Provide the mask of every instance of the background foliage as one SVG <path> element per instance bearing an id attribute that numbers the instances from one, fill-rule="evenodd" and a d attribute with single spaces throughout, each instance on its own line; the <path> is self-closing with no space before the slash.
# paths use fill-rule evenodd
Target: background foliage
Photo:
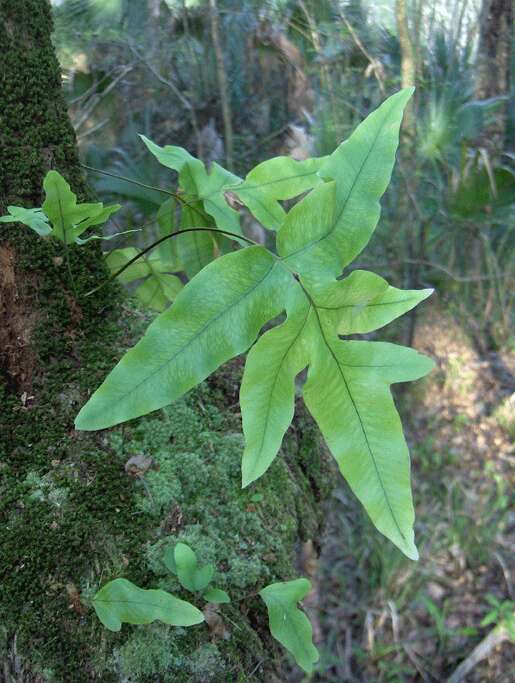
<path id="1" fill-rule="evenodd" d="M 242 449 L 238 415 L 229 423 L 206 403 L 206 392 L 219 392 L 215 383 L 156 419 L 110 437 L 114 461 L 95 455 L 113 482 L 127 457 L 151 449 L 159 465 L 136 482 L 129 498 L 137 500 L 137 511 L 123 504 L 124 486 L 111 502 L 112 520 L 105 526 L 105 510 L 87 508 L 107 554 L 100 573 L 115 564 L 123 574 L 129 549 L 109 544 L 133 523 L 145 528 L 145 564 L 130 577 L 141 582 L 157 575 L 164 590 L 173 590 L 159 561 L 164 545 L 172 540 L 190 543 L 206 563 L 222 557 L 221 587 L 238 586 L 243 594 L 280 576 L 296 576 L 281 546 L 270 548 L 269 518 L 286 530 L 291 551 L 298 535 L 313 541 L 302 547 L 299 562 L 315 586 L 314 636 L 323 657 L 315 676 L 322 681 L 440 681 L 450 676 L 458 664 L 514 613 L 508 560 L 511 552 L 509 471 L 513 430 L 511 333 L 513 248 L 513 120 L 505 101 L 511 92 L 484 98 L 478 85 L 483 17 L 479 0 L 413 0 L 406 3 L 416 65 L 416 95 L 400 161 L 383 202 L 382 220 L 368 252 L 353 267 L 378 271 L 394 286 L 404 288 L 434 287 L 438 293 L 430 313 L 391 330 L 391 340 L 410 342 L 436 359 L 439 371 L 420 388 L 397 396 L 410 416 L 409 442 L 412 447 L 421 560 L 416 566 L 375 539 L 346 487 L 321 492 L 330 512 L 329 530 L 322 540 L 301 516 L 286 465 L 276 462 L 270 482 L 275 497 L 252 500 L 247 492 L 206 509 L 197 491 L 211 491 L 213 500 L 238 483 L 238 464 Z M 344 139 L 362 118 L 402 84 L 402 50 L 394 1 L 339 0 L 217 0 L 56 0 L 54 40 L 64 72 L 64 88 L 85 165 L 141 182 L 139 185 L 89 170 L 89 182 L 103 203 L 120 202 L 124 207 L 107 228 L 109 235 L 142 226 L 144 230 L 107 242 L 105 248 L 140 249 L 162 233 L 156 214 L 165 196 L 154 188 L 170 189 L 170 179 L 137 138 L 139 132 L 161 145 L 179 144 L 209 164 L 217 161 L 242 177 L 255 163 L 279 153 L 299 158 L 325 155 Z M 175 638 L 165 626 L 133 631 L 128 641 L 114 641 L 113 654 L 98 669 L 143 681 L 181 671 L 190 680 L 224 679 L 224 655 L 237 643 L 252 640 L 253 628 L 239 622 L 231 640 L 193 641 L 194 657 L 182 657 L 188 635 Z M 37 530 L 58 553 L 62 538 L 47 519 L 68 529 L 70 564 L 87 534 L 85 523 L 68 512 L 83 494 L 80 479 L 89 477 L 78 457 L 42 478 L 27 465 L 26 479 L 18 496 L 26 523 L 14 525 L 28 557 Z M 508 645 L 502 645 L 472 670 L 470 681 L 511 680 Z M 243 228 L 252 238 L 267 240 L 248 215 Z M 51 563 L 40 556 L 34 581 L 51 574 Z M 172 515 L 176 500 L 189 521 L 182 527 Z M 145 278 L 158 278 L 163 269 L 149 262 Z M 193 457 L 198 466 L 192 481 L 183 476 Z M 243 662 L 235 676 L 253 671 L 253 662 Z M 141 279 L 135 295 L 149 303 Z M 213 6 L 218 17 L 218 42 L 213 29 Z M 107 487 L 100 479 L 95 485 L 100 499 Z M 28 514 L 33 509 L 41 523 L 33 527 Z M 81 595 L 98 589 L 85 580 Z M 295 442 L 310 425 L 288 435 Z M 165 308 L 170 297 L 162 297 L 153 308 Z M 30 579 L 16 579 L 25 594 Z M 41 590 L 41 610 L 51 599 Z M 220 50 L 226 78 L 220 82 Z M 50 609 L 44 622 L 53 628 Z M 224 392 L 220 408 L 231 398 Z M 44 643 L 43 656 L 54 646 Z"/>

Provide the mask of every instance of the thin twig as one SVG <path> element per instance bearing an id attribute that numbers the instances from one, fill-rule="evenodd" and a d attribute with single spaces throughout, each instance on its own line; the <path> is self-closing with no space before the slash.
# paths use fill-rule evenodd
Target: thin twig
<path id="1" fill-rule="evenodd" d="M 144 183 L 140 181 L 133 179 L 128 178 L 115 173 L 92 167 L 81 162 L 82 167 L 90 171 L 100 174 L 112 177 L 144 188 L 163 193 L 178 199 L 177 193 Z"/>
<path id="2" fill-rule="evenodd" d="M 232 118 L 230 96 L 227 79 L 222 48 L 220 40 L 220 34 L 218 16 L 218 9 L 216 0 L 209 0 L 211 35 L 215 54 L 217 77 L 221 104 L 224 129 L 225 147 L 225 155 L 227 167 L 231 172 L 234 166 L 233 151 L 233 135 Z"/>
<path id="3" fill-rule="evenodd" d="M 169 88 L 189 113 L 197 144 L 197 154 L 201 159 L 203 156 L 201 145 L 201 136 L 195 109 L 192 103 L 186 98 L 172 81 L 166 78 L 155 69 L 152 64 L 143 57 L 131 41 L 128 44 L 131 51 L 141 63 L 142 62 L 158 81 Z"/>
<path id="4" fill-rule="evenodd" d="M 87 137 L 95 133 L 102 128 L 109 122 L 110 118 L 105 118 L 91 128 L 87 130 L 83 133 L 76 133 L 76 137 L 79 142 L 83 140 Z"/>
<path id="5" fill-rule="evenodd" d="M 500 273 L 497 275 L 491 276 L 487 275 L 481 276 L 482 275 L 472 276 L 463 276 L 457 275 L 439 264 L 427 260 L 419 259 L 403 259 L 403 261 L 396 263 L 408 263 L 426 265 L 435 269 L 442 271 L 452 279 L 458 282 L 465 282 L 486 281 L 501 278 L 510 278 L 514 277 L 514 273 L 508 272 Z"/>
<path id="6" fill-rule="evenodd" d="M 94 110 L 102 100 L 104 98 L 115 88 L 119 81 L 123 78 L 132 70 L 133 67 L 132 63 L 124 68 L 121 72 L 101 93 L 97 93 L 91 98 L 91 102 L 86 106 L 79 120 L 75 123 L 74 127 L 76 132 L 84 125 Z"/>
<path id="7" fill-rule="evenodd" d="M 504 272 L 494 276 L 487 275 L 469 276 L 463 276 L 455 274 L 447 268 L 437 263 L 428 260 L 420 259 L 407 259 L 387 262 L 389 266 L 399 266 L 408 263 L 412 263 L 427 266 L 443 272 L 445 274 L 450 278 L 458 282 L 465 282 L 486 281 L 496 279 L 509 278 L 513 278 L 515 274 L 512 272 Z M 353 265 L 353 270 L 364 269 L 372 267 L 381 267 L 385 265 L 383 262 L 363 262 L 365 263 Z"/>
<path id="8" fill-rule="evenodd" d="M 81 164 L 82 167 L 90 171 L 115 178 L 138 186 L 165 194 L 174 198 L 183 206 L 189 208 L 196 213 L 202 218 L 204 218 L 204 216 L 200 210 L 193 204 L 184 199 L 184 198 L 181 194 L 168 190 L 154 186 L 149 185 L 137 180 L 128 178 L 111 172 L 95 168 L 82 163 Z M 211 195 L 207 195 L 201 199 L 203 199 Z"/>
<path id="9" fill-rule="evenodd" d="M 490 654 L 497 646 L 506 641 L 510 640 L 506 626 L 501 622 L 478 644 L 471 653 L 457 668 L 452 675 L 448 678 L 446 683 L 461 683 L 466 680 L 466 677 L 478 663 L 490 655 Z"/>
<path id="10" fill-rule="evenodd" d="M 373 73 L 377 81 L 381 92 L 383 96 L 386 96 L 386 91 L 380 62 L 369 54 L 366 48 L 357 34 L 352 25 L 351 25 L 342 9 L 340 9 L 340 16 L 356 45 L 366 58 L 368 60 Z"/>

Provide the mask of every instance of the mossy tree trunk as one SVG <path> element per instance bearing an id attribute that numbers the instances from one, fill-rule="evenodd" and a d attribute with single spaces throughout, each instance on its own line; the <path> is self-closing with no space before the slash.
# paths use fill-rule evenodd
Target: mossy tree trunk
<path id="1" fill-rule="evenodd" d="M 241 365 L 237 362 L 170 409 L 105 434 L 77 433 L 72 428 L 77 410 L 142 329 L 133 330 L 139 315 L 131 316 L 116 287 L 106 287 L 93 296 L 83 296 L 106 276 L 98 246 L 69 247 L 73 287 L 58 242 L 41 238 L 23 226 L 2 223 L 0 230 L 0 586 L 0 679 L 7 683 L 95 681 L 208 681 L 283 680 L 284 652 L 267 636 L 265 612 L 255 592 L 269 581 L 293 578 L 299 540 L 318 539 L 321 501 L 327 494 L 327 462 L 307 418 L 302 418 L 289 433 L 282 456 L 253 491 L 241 490 L 239 464 L 243 447 L 237 403 Z M 43 177 L 50 167 L 59 170 L 82 200 L 89 194 L 80 170 L 74 133 L 69 122 L 61 89 L 59 68 L 51 41 L 51 14 L 48 0 L 0 0 L 0 216 L 9 204 L 41 206 Z M 229 637 L 218 641 L 205 625 L 184 632 L 160 624 L 109 634 L 101 627 L 87 600 L 108 579 L 123 576 L 143 586 L 177 589 L 162 572 L 162 549 L 181 540 L 191 544 L 203 560 L 217 564 L 217 582 L 231 592 Z M 144 482 L 127 474 L 124 465 L 130 455 L 149 452 L 157 463 Z"/>
<path id="2" fill-rule="evenodd" d="M 42 182 L 46 172 L 53 167 L 66 177 L 75 192 L 84 199 L 87 189 L 80 169 L 74 132 L 70 123 L 61 89 L 61 74 L 51 41 L 52 21 L 48 0 L 0 0 L 0 216 L 9 204 L 40 206 L 42 202 Z M 0 236 L 0 367 L 5 381 L 15 392 L 30 394 L 37 377 L 45 373 L 45 359 L 40 356 L 46 350 L 39 347 L 37 330 L 44 321 L 46 336 L 60 338 L 60 358 L 75 352 L 77 339 L 98 314 L 99 300 L 77 301 L 73 291 L 83 291 L 104 274 L 99 246 L 72 251 L 72 272 L 76 287 L 72 288 L 69 276 L 63 264 L 59 245 L 39 239 L 24 226 L 2 225 Z M 40 308 L 46 298 L 61 299 L 59 315 L 49 317 Z"/>
<path id="3" fill-rule="evenodd" d="M 80 612 L 70 615 L 67 586 L 86 564 L 80 549 L 97 531 L 102 518 L 90 496 L 82 496 L 69 519 L 56 518 L 58 507 L 49 502 L 50 472 L 74 457 L 78 464 L 82 453 L 95 450 L 94 439 L 76 439 L 72 433 L 73 416 L 82 400 L 101 378 L 100 367 L 113 363 L 112 347 L 118 331 L 113 323 L 117 297 L 116 289 L 85 299 L 83 294 L 106 276 L 99 246 L 70 247 L 72 285 L 59 242 L 41 238 L 22 225 L 0 224 L 0 518 L 0 679 L 8 681 L 31 680 L 46 660 L 61 660 L 62 671 L 72 670 L 82 645 L 69 636 L 72 622 L 82 619 Z M 58 169 L 78 196 L 85 200 L 88 192 L 81 172 L 75 138 L 61 90 L 61 74 L 51 40 L 52 18 L 48 0 L 0 0 L 0 216 L 8 205 L 41 206 L 43 177 L 50 168 Z M 84 466 L 85 475 L 106 486 L 116 484 L 117 469 L 97 456 Z M 77 485 L 72 495 L 82 495 Z"/>

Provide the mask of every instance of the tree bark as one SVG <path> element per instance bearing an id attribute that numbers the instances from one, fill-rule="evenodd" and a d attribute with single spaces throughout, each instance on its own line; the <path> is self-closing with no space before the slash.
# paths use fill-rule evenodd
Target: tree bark
<path id="1" fill-rule="evenodd" d="M 416 86 L 416 54 L 412 39 L 410 34 L 407 15 L 406 0 L 396 0 L 395 7 L 396 19 L 398 35 L 401 51 L 401 88 Z M 402 136 L 405 145 L 411 148 L 415 146 L 416 131 L 413 101 L 411 101 L 406 108 L 402 128 Z"/>
<path id="2" fill-rule="evenodd" d="M 74 132 L 70 123 L 61 91 L 61 78 L 50 35 L 52 25 L 49 3 L 45 0 L 0 0 L 0 215 L 4 214 L 8 205 L 42 206 L 42 180 L 49 169 L 55 168 L 66 178 L 77 195 L 83 199 L 87 196 L 87 189 L 80 169 Z M 86 310 L 93 315 L 94 305 L 80 307 L 60 259 L 62 255 L 56 244 L 39 239 L 27 227 L 4 224 L 0 230 L 0 369 L 5 381 L 19 392 L 30 392 L 36 376 L 41 371 L 39 353 L 36 343 L 37 327 L 45 316 L 39 309 L 39 291 L 49 279 L 49 272 L 55 279 L 55 297 L 61 297 L 66 303 L 63 317 L 55 323 L 54 333 L 60 336 L 69 325 L 78 329 L 86 322 Z M 79 250 L 72 248 L 72 272 L 75 282 L 82 284 L 82 289 L 96 283 L 98 277 L 104 275 L 99 246 Z M 63 348 L 67 347 L 66 341 L 62 339 Z"/>
<path id="3" fill-rule="evenodd" d="M 234 154 L 232 116 L 229 91 L 220 37 L 218 9 L 216 0 L 209 0 L 210 14 L 211 33 L 215 54 L 217 73 L 217 77 L 221 103 L 224 129 L 225 155 L 227 168 L 232 171 L 234 168 Z"/>
<path id="4" fill-rule="evenodd" d="M 509 96 L 511 89 L 511 67 L 513 32 L 513 5 L 512 0 L 483 0 L 482 8 L 480 16 L 480 33 L 476 69 L 476 75 L 475 94 L 477 99 L 486 99 L 502 96 Z M 482 133 L 480 143 L 495 155 L 504 148 L 508 107 L 507 101 L 501 106 L 492 122 Z"/>
<path id="5" fill-rule="evenodd" d="M 100 519 L 91 517 L 93 500 L 85 500 L 80 509 L 66 521 L 51 516 L 44 491 L 56 464 L 78 455 L 78 443 L 91 455 L 98 450 L 96 436 L 77 440 L 73 435 L 73 416 L 89 391 L 98 383 L 112 357 L 112 347 L 116 336 L 112 323 L 118 297 L 118 288 L 111 287 L 86 299 L 83 294 L 107 277 L 98 243 L 69 248 L 73 287 L 64 261 L 61 242 L 41 238 L 24 225 L 0 223 L 0 548 L 1 620 L 0 677 L 7 682 L 44 681 L 30 657 L 41 644 L 47 660 L 62 661 L 63 670 L 72 672 L 80 645 L 75 645 L 65 585 L 74 579 L 73 567 L 88 566 L 80 557 L 80 543 L 88 544 L 98 531 Z M 60 70 L 51 40 L 52 18 L 48 0 L 0 0 L 0 216 L 6 213 L 7 205 L 41 206 L 43 177 L 49 169 L 57 169 L 66 179 L 83 202 L 89 194 L 79 164 L 74 132 L 69 120 L 62 92 Z M 94 480 L 106 466 L 96 456 L 84 466 Z M 27 496 L 27 481 L 40 482 L 38 500 Z M 112 467 L 108 479 L 112 484 L 118 475 Z"/>
<path id="6" fill-rule="evenodd" d="M 287 436 L 283 452 L 262 484 L 259 503 L 242 490 L 237 458 L 241 455 L 241 425 L 237 405 L 241 365 L 237 362 L 199 389 L 199 394 L 156 414 L 105 433 L 74 432 L 73 421 L 80 407 L 124 352 L 142 333 L 141 320 L 123 302 L 116 286 L 107 286 L 88 298 L 84 295 L 106 278 L 100 248 L 94 243 L 69 249 L 74 286 L 70 283 L 60 241 L 41 238 L 23 225 L 0 224 L 0 615 L 0 680 L 10 683 L 71 683 L 170 680 L 178 682 L 241 679 L 251 672 L 260 680 L 284 680 L 285 656 L 268 633 L 265 609 L 255 592 L 267 582 L 294 577 L 298 541 L 320 538 L 321 501 L 329 497 L 330 469 L 310 420 L 297 421 Z M 0 216 L 9 204 L 41 206 L 43 177 L 49 168 L 58 169 L 83 201 L 89 194 L 80 169 L 74 134 L 66 113 L 58 64 L 51 41 L 51 14 L 48 0 L 0 0 Z M 106 631 L 97 620 L 90 601 L 95 591 L 110 579 L 123 576 L 143 587 L 158 587 L 163 547 L 185 540 L 217 559 L 220 575 L 235 578 L 228 587 L 234 604 L 226 607 L 231 638 L 218 640 L 206 625 L 187 633 L 158 623 L 138 629 L 125 626 L 118 635 Z M 159 463 L 148 482 L 129 477 L 124 467 L 129 457 L 145 448 Z"/>

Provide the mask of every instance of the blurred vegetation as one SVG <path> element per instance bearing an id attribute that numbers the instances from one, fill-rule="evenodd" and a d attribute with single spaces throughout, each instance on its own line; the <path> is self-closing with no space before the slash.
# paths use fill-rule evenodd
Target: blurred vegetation
<path id="1" fill-rule="evenodd" d="M 408 0 L 406 4 L 417 91 L 393 180 L 383 202 L 382 219 L 365 258 L 355 267 L 375 269 L 397 287 L 436 287 L 436 315 L 417 322 L 413 314 L 395 333 L 438 359 L 440 371 L 424 383 L 425 396 L 402 395 L 407 410 L 412 409 L 410 438 L 419 485 L 416 494 L 420 536 L 425 547 L 419 567 L 408 563 L 371 533 L 344 484 L 331 499 L 332 523 L 322 556 L 320 632 L 325 651 L 318 681 L 442 681 L 495 624 L 513 615 L 513 597 L 506 557 L 509 553 L 510 507 L 507 466 L 513 429 L 512 378 L 507 370 L 512 334 L 514 226 L 514 123 L 510 87 L 483 98 L 480 68 L 484 17 L 481 0 Z M 55 43 L 64 72 L 65 92 L 85 165 L 143 183 L 138 184 L 90 170 L 89 182 L 103 200 L 123 199 L 124 208 L 113 231 L 145 226 L 115 246 L 142 247 L 159 234 L 155 216 L 165 197 L 156 188 L 167 188 L 171 178 L 148 154 L 136 134 L 143 133 L 159 144 L 181 145 L 208 163 L 216 161 L 242 175 L 257 162 L 280 153 L 300 158 L 331 152 L 369 111 L 402 85 L 403 55 L 395 0 L 239 0 L 54 0 Z M 118 651 L 121 670 L 130 669 L 149 645 L 140 633 Z M 470 681 L 510 680 L 509 667 L 493 664 Z M 160 474 L 150 483 L 155 504 L 160 504 Z M 158 660 L 170 647 L 170 637 L 164 628 Z M 217 659 L 213 647 L 201 656 Z M 151 504 L 142 491 L 141 509 Z M 220 64 L 216 35 L 224 58 Z"/>
<path id="2" fill-rule="evenodd" d="M 204 0 L 62 0 L 55 3 L 55 42 L 64 71 L 65 88 L 73 121 L 86 164 L 158 187 L 169 182 L 141 145 L 136 133 L 144 133 L 160 144 L 179 144 L 207 162 L 234 159 L 235 172 L 243 174 L 258 161 L 283 152 L 299 158 L 329 153 L 380 100 L 400 87 L 401 52 L 395 20 L 394 2 L 283 0 L 208 3 Z M 513 266 L 513 201 L 515 196 L 512 154 L 508 153 L 513 132 L 513 113 L 506 113 L 508 94 L 478 101 L 475 67 L 478 57 L 479 1 L 408 2 L 416 62 L 415 139 L 407 144 L 384 205 L 383 218 L 365 267 L 377 261 L 394 282 L 407 286 L 432 284 L 469 329 L 481 350 L 496 349 L 509 344 L 512 299 L 509 284 Z M 97 174 L 92 177 L 99 194 L 128 199 L 124 227 L 151 222 L 163 197 L 153 190 Z M 506 120 L 504 145 L 494 153 L 484 141 L 490 124 L 502 115 Z M 220 87 L 213 37 L 213 11 L 217 16 L 228 92 Z M 228 107 L 231 130 L 227 131 L 223 105 Z M 232 143 L 230 151 L 224 141 L 230 131 Z"/>

